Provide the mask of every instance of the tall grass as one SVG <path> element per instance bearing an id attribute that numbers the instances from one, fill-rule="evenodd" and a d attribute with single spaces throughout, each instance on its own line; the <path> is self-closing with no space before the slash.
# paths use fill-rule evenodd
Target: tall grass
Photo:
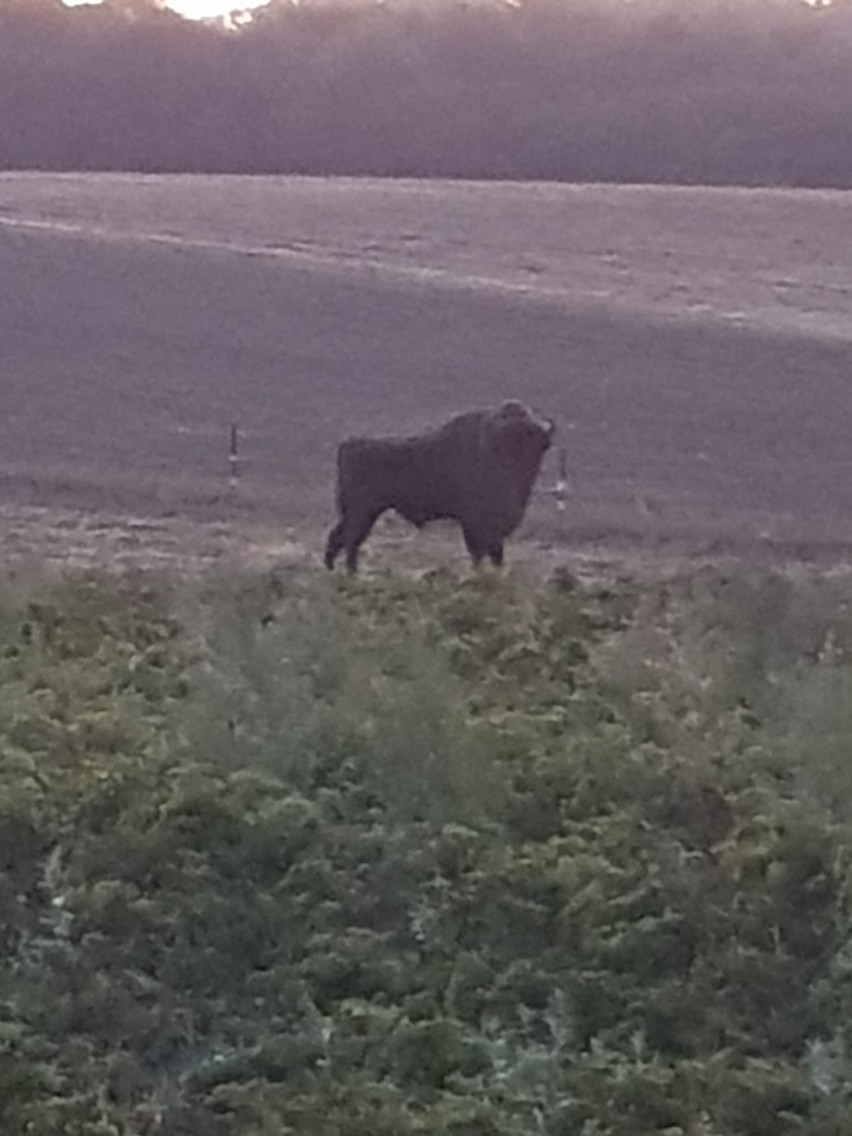
<path id="1" fill-rule="evenodd" d="M 219 581 L 205 596 L 204 635 L 185 723 L 187 743 L 192 750 L 226 766 L 250 764 L 301 788 L 346 773 L 381 790 L 400 818 L 469 819 L 487 810 L 490 794 L 497 792 L 484 731 L 475 727 L 468 715 L 469 691 L 453 666 L 452 646 L 435 625 L 415 587 L 388 579 L 364 583 L 311 578 L 296 572 L 285 582 L 275 575 Z"/>
<path id="2" fill-rule="evenodd" d="M 608 689 L 648 739 L 687 750 L 694 759 L 719 760 L 730 750 L 747 748 L 752 762 L 788 784 L 790 793 L 809 799 L 838 822 L 852 822 L 852 577 L 849 573 L 786 573 L 742 567 L 724 572 L 713 569 L 680 574 L 643 591 L 628 629 L 598 647 L 594 660 Z"/>

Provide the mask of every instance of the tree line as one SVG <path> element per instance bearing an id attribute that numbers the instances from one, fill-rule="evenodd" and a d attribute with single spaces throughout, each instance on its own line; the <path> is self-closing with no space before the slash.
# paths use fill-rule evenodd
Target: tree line
<path id="1" fill-rule="evenodd" d="M 430 4 L 399 0 L 275 0 L 249 17 L 235 13 L 226 21 L 190 22 L 148 0 L 109 0 L 101 5 L 67 8 L 57 0 L 0 0 L 0 168 L 15 169 L 233 172 L 831 186 L 852 186 L 852 138 L 847 109 L 852 103 L 852 5 L 788 0 L 434 0 Z"/>

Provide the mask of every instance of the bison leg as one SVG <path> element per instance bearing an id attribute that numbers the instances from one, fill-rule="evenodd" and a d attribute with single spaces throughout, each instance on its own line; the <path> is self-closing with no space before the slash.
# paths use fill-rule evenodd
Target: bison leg
<path id="1" fill-rule="evenodd" d="M 344 518 L 341 539 L 342 545 L 346 550 L 346 565 L 349 572 L 354 574 L 357 570 L 358 558 L 360 547 L 369 535 L 375 523 L 385 508 L 378 508 L 357 517 L 353 520 L 349 517 Z"/>
<path id="2" fill-rule="evenodd" d="M 503 566 L 504 558 L 504 546 L 502 541 L 496 541 L 488 548 L 488 555 L 495 567 L 499 568 Z"/>
<path id="3" fill-rule="evenodd" d="M 360 547 L 367 538 L 375 522 L 384 510 L 380 509 L 359 515 L 353 521 L 351 513 L 344 515 L 331 530 L 328 536 L 324 558 L 325 565 L 329 570 L 333 569 L 337 558 L 342 550 L 346 549 L 346 565 L 351 574 L 357 570 L 358 555 Z"/>
<path id="4" fill-rule="evenodd" d="M 467 524 L 462 523 L 462 532 L 465 544 L 475 568 L 479 566 L 485 554 L 485 549 L 479 535 L 474 528 Z"/>
<path id="5" fill-rule="evenodd" d="M 332 529 L 329 534 L 326 546 L 324 559 L 325 565 L 329 570 L 333 569 L 337 557 L 344 546 L 344 540 L 343 536 L 344 528 L 344 521 L 341 519 Z"/>

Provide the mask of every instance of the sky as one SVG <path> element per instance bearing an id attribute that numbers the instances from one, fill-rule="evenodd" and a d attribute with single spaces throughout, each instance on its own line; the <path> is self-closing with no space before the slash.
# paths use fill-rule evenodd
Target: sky
<path id="1" fill-rule="evenodd" d="M 233 10 L 247 10 L 262 6 L 267 0 L 165 0 L 164 6 L 190 19 L 199 19 L 225 16 Z M 98 3 L 100 0 L 62 0 L 66 5 L 71 7 L 89 3 Z"/>
<path id="2" fill-rule="evenodd" d="M 249 10 L 263 5 L 267 0 L 164 0 L 166 7 L 189 19 L 199 19 L 226 16 L 234 10 Z M 829 7 L 832 0 L 803 0 L 812 7 Z M 100 2 L 98 0 L 62 0 L 69 6 L 75 6 L 84 3 Z"/>
<path id="3" fill-rule="evenodd" d="M 168 0 L 166 6 L 176 12 L 190 19 L 224 16 L 235 9 L 246 10 L 261 6 L 267 0 Z"/>

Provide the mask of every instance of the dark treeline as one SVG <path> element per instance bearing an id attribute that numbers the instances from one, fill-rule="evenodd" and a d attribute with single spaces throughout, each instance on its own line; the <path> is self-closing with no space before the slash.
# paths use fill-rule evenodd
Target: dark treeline
<path id="1" fill-rule="evenodd" d="M 141 0 L 111 0 L 103 6 L 65 9 L 55 0 L 0 0 L 0 166 L 7 169 L 270 172 L 844 186 L 852 185 L 852 7 L 842 0 L 817 8 L 797 0 L 520 0 L 504 3 L 370 3 L 354 0 L 295 5 L 276 0 L 240 27 L 192 23 Z"/>

